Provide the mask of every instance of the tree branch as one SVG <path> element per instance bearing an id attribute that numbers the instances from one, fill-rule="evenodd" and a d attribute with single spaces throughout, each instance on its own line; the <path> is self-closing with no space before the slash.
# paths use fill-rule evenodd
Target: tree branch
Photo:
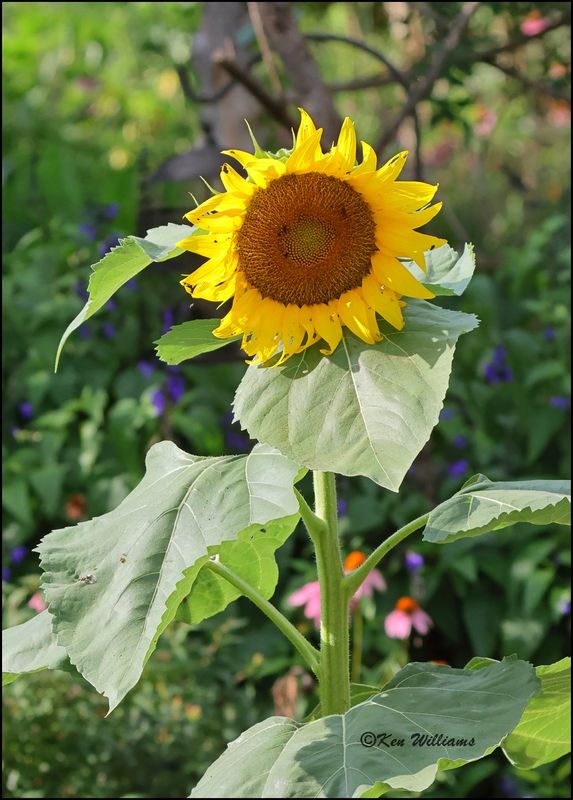
<path id="1" fill-rule="evenodd" d="M 431 62 L 425 77 L 420 82 L 409 94 L 406 104 L 390 124 L 379 140 L 375 149 L 380 155 L 394 138 L 403 121 L 412 114 L 418 102 L 426 98 L 430 94 L 435 83 L 447 62 L 460 41 L 471 16 L 479 5 L 479 1 L 465 2 L 461 11 L 450 31 L 441 50 L 437 52 Z"/>
<path id="2" fill-rule="evenodd" d="M 297 104 L 303 106 L 311 116 L 324 130 L 324 139 L 329 144 L 336 139 L 341 124 L 341 120 L 334 105 L 331 93 L 325 83 L 304 37 L 298 27 L 289 2 L 266 2 L 259 5 L 260 14 L 265 32 L 274 51 L 278 54 L 284 65 L 292 86 Z"/>

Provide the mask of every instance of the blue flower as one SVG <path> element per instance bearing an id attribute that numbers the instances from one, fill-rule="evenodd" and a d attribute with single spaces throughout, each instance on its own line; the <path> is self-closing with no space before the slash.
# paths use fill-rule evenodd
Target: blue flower
<path id="1" fill-rule="evenodd" d="M 337 512 L 339 517 L 345 516 L 347 512 L 348 505 L 347 501 L 343 498 L 338 498 L 337 503 Z"/>
<path id="2" fill-rule="evenodd" d="M 144 377 L 147 378 L 151 377 L 154 371 L 154 365 L 147 361 L 141 360 L 137 365 L 139 370 Z"/>
<path id="3" fill-rule="evenodd" d="M 163 311 L 162 318 L 163 327 L 162 328 L 162 333 L 165 334 L 173 326 L 174 322 L 174 315 L 172 309 L 167 309 Z"/>
<path id="4" fill-rule="evenodd" d="M 151 397 L 151 401 L 154 408 L 157 416 L 161 416 L 165 412 L 166 402 L 165 395 L 161 389 L 157 389 L 152 393 Z"/>
<path id="5" fill-rule="evenodd" d="M 442 420 L 447 420 L 452 419 L 455 415 L 455 410 L 447 407 L 443 407 L 439 414 L 439 419 Z"/>
<path id="6" fill-rule="evenodd" d="M 91 329 L 89 325 L 83 325 L 82 327 L 81 325 L 79 332 L 79 336 L 84 339 L 87 339 L 91 337 Z"/>
<path id="7" fill-rule="evenodd" d="M 34 413 L 32 404 L 29 402 L 21 402 L 18 407 L 21 417 L 25 420 L 29 420 L 33 418 Z"/>
<path id="8" fill-rule="evenodd" d="M 549 400 L 549 406 L 563 410 L 567 410 L 570 405 L 570 398 L 566 396 L 552 396 Z"/>
<path id="9" fill-rule="evenodd" d="M 418 573 L 424 565 L 424 559 L 422 555 L 413 551 L 407 551 L 405 555 L 405 564 L 407 569 L 410 574 L 414 575 Z"/>
<path id="10" fill-rule="evenodd" d="M 466 437 L 462 435 L 456 435 L 453 439 L 453 444 L 459 449 L 464 449 L 467 447 L 468 441 Z"/>
<path id="11" fill-rule="evenodd" d="M 103 334 L 108 338 L 112 338 L 116 335 L 116 331 L 115 326 L 111 323 L 107 322 L 102 325 Z"/>
<path id="12" fill-rule="evenodd" d="M 175 374 L 170 374 L 167 379 L 166 387 L 174 403 L 177 403 L 181 398 L 185 391 L 185 380 L 181 375 Z"/>
<path id="13" fill-rule="evenodd" d="M 84 223 L 79 226 L 79 231 L 86 236 L 91 240 L 95 240 L 97 233 L 96 227 L 90 223 Z"/>
<path id="14" fill-rule="evenodd" d="M 125 284 L 126 288 L 133 292 L 133 291 L 137 291 L 138 285 L 137 279 L 138 278 L 134 277 L 128 280 Z"/>
<path id="15" fill-rule="evenodd" d="M 467 459 L 461 459 L 451 463 L 448 467 L 448 475 L 453 478 L 458 478 L 464 475 L 469 469 L 469 463 Z"/>
<path id="16" fill-rule="evenodd" d="M 119 203 L 116 202 L 109 204 L 105 207 L 104 211 L 104 215 L 106 219 L 112 220 L 116 217 L 119 210 Z"/>
<path id="17" fill-rule="evenodd" d="M 18 545 L 11 550 L 10 556 L 10 560 L 14 563 L 18 563 L 22 562 L 25 558 L 28 552 L 28 548 L 23 545 Z"/>
<path id="18" fill-rule="evenodd" d="M 116 310 L 117 306 L 115 300 L 111 299 L 110 298 L 105 305 L 105 309 L 108 311 L 112 312 Z"/>
<path id="19" fill-rule="evenodd" d="M 555 329 L 551 326 L 549 326 L 545 328 L 543 333 L 544 337 L 547 341 L 551 341 L 555 339 L 556 337 Z"/>
<path id="20" fill-rule="evenodd" d="M 2 567 L 2 580 L 5 581 L 9 581 L 11 576 L 11 572 L 9 567 L 5 566 L 7 567 Z"/>
<path id="21" fill-rule="evenodd" d="M 562 600 L 559 604 L 559 608 L 560 612 L 563 616 L 568 615 L 570 615 L 571 611 L 571 601 L 569 600 Z"/>
<path id="22" fill-rule="evenodd" d="M 248 439 L 243 435 L 232 430 L 228 430 L 225 437 L 227 446 L 231 449 L 242 451 L 248 450 L 249 444 Z"/>
<path id="23" fill-rule="evenodd" d="M 497 346 L 494 351 L 491 361 L 486 364 L 484 368 L 484 376 L 487 382 L 491 384 L 506 383 L 513 381 L 513 372 L 510 365 L 507 362 L 507 350 L 502 346 Z"/>

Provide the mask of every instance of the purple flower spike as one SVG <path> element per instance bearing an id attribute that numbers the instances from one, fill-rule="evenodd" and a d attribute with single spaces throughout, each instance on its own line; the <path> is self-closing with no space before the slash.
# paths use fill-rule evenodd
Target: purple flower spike
<path id="1" fill-rule="evenodd" d="M 345 516 L 347 512 L 348 504 L 346 500 L 340 497 L 337 501 L 337 508 L 338 516 L 341 517 Z"/>
<path id="2" fill-rule="evenodd" d="M 440 411 L 439 415 L 439 419 L 442 420 L 448 420 L 452 419 L 455 415 L 455 410 L 447 407 L 445 407 Z"/>
<path id="3" fill-rule="evenodd" d="M 424 565 L 424 558 L 420 554 L 413 551 L 407 551 L 405 555 L 405 564 L 408 571 L 412 576 L 418 573 Z"/>
<path id="4" fill-rule="evenodd" d="M 91 329 L 89 325 L 83 325 L 85 326 L 81 326 L 79 332 L 79 336 L 83 339 L 87 339 L 91 337 Z"/>
<path id="5" fill-rule="evenodd" d="M 559 604 L 559 608 L 560 612 L 563 616 L 570 615 L 571 611 L 571 601 L 569 600 L 562 600 Z"/>
<path id="6" fill-rule="evenodd" d="M 174 322 L 174 315 L 172 309 L 165 309 L 162 315 L 162 324 L 163 322 L 162 333 L 164 334 L 169 331 L 169 329 L 173 326 Z"/>
<path id="7" fill-rule="evenodd" d="M 108 311 L 112 312 L 116 310 L 117 306 L 116 302 L 112 299 L 110 299 L 105 305 L 105 309 Z"/>
<path id="8" fill-rule="evenodd" d="M 226 434 L 226 440 L 227 446 L 231 449 L 237 450 L 243 452 L 248 450 L 249 444 L 247 438 L 241 434 L 231 430 Z"/>
<path id="9" fill-rule="evenodd" d="M 92 241 L 96 239 L 97 231 L 94 225 L 90 223 L 84 223 L 79 226 L 79 231 Z"/>
<path id="10" fill-rule="evenodd" d="M 154 372 L 154 368 L 153 364 L 147 361 L 142 360 L 137 365 L 140 372 L 145 378 L 150 378 Z"/>
<path id="11" fill-rule="evenodd" d="M 185 391 L 185 382 L 183 376 L 176 374 L 172 374 L 168 376 L 166 384 L 167 389 L 174 403 L 177 403 L 183 395 Z"/>
<path id="12" fill-rule="evenodd" d="M 107 254 L 107 252 L 117 245 L 119 242 L 119 236 L 116 232 L 112 234 L 102 242 L 99 248 L 99 253 L 102 258 Z"/>
<path id="13" fill-rule="evenodd" d="M 154 408 L 157 416 L 161 416 L 164 413 L 166 405 L 166 401 L 165 396 L 162 390 L 158 389 L 152 393 L 151 397 L 151 401 Z"/>
<path id="14" fill-rule="evenodd" d="M 116 202 L 106 205 L 104 212 L 105 219 L 113 220 L 117 216 L 119 209 L 119 203 Z"/>
<path id="15" fill-rule="evenodd" d="M 21 402 L 18 407 L 21 417 L 25 420 L 29 420 L 33 418 L 34 413 L 32 404 L 28 402 Z"/>
<path id="16" fill-rule="evenodd" d="M 506 360 L 507 356 L 507 350 L 502 346 L 497 346 L 494 351 L 491 361 L 486 364 L 484 368 L 484 376 L 487 382 L 493 385 L 500 383 L 508 383 L 513 381 L 513 372 Z"/>
<path id="17" fill-rule="evenodd" d="M 461 459 L 451 463 L 448 467 L 448 475 L 453 478 L 458 478 L 464 475 L 469 469 L 469 463 L 467 459 Z"/>
<path id="18" fill-rule="evenodd" d="M 552 396 L 549 400 L 549 405 L 552 407 L 557 408 L 561 410 L 568 410 L 570 403 L 570 398 L 566 396 Z"/>
<path id="19" fill-rule="evenodd" d="M 544 330 L 543 334 L 546 341 L 553 341 L 556 337 L 556 333 L 554 328 L 551 326 L 547 326 Z"/>
<path id="20" fill-rule="evenodd" d="M 125 284 L 126 288 L 130 291 L 132 292 L 137 291 L 138 285 L 137 279 L 138 278 L 134 277 L 128 280 Z"/>
<path id="21" fill-rule="evenodd" d="M 468 441 L 466 437 L 462 435 L 456 435 L 453 440 L 453 444 L 459 449 L 464 449 L 468 446 Z"/>
<path id="22" fill-rule="evenodd" d="M 108 322 L 102 326 L 103 333 L 106 338 L 113 338 L 116 334 L 116 330 L 114 325 Z"/>
<path id="23" fill-rule="evenodd" d="M 10 560 L 14 563 L 18 563 L 22 562 L 25 558 L 28 552 L 28 548 L 23 545 L 19 545 L 11 550 L 10 556 Z"/>
<path id="24" fill-rule="evenodd" d="M 11 574 L 9 567 L 5 566 L 7 567 L 2 567 L 2 581 L 6 582 L 10 580 Z"/>

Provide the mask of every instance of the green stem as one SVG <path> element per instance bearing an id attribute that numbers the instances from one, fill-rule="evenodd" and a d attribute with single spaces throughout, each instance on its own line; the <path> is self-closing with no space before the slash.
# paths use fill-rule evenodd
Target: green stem
<path id="1" fill-rule="evenodd" d="M 401 528 L 390 536 L 377 548 L 372 553 L 361 566 L 344 577 L 343 584 L 345 589 L 349 597 L 353 595 L 373 568 L 381 561 L 383 557 L 408 536 L 418 530 L 426 524 L 429 514 L 425 514 L 417 518 Z"/>
<path id="2" fill-rule="evenodd" d="M 320 671 L 319 667 L 320 655 L 316 649 L 296 628 L 288 619 L 255 589 L 238 575 L 224 565 L 217 561 L 209 560 L 204 566 L 222 577 L 235 587 L 258 607 L 279 629 L 294 646 L 318 678 Z"/>
<path id="3" fill-rule="evenodd" d="M 352 683 L 360 683 L 362 660 L 363 626 L 363 615 L 359 604 L 358 603 L 353 614 L 352 637 Z"/>
<path id="4" fill-rule="evenodd" d="M 344 575 L 337 530 L 337 515 L 335 474 L 326 472 L 313 472 L 315 500 L 315 515 L 325 523 L 321 535 L 315 536 L 309 530 L 315 544 L 321 601 L 321 613 L 320 686 L 321 711 L 323 716 L 344 713 L 350 706 L 349 643 L 349 597 L 343 588 Z"/>

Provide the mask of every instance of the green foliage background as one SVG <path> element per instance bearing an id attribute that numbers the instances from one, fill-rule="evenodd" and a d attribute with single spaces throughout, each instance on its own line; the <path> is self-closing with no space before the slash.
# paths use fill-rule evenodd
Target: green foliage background
<path id="1" fill-rule="evenodd" d="M 202 13 L 201 3 L 5 3 L 4 14 L 4 397 L 4 626 L 33 615 L 26 604 L 38 586 L 39 564 L 31 549 L 51 529 L 112 509 L 141 478 L 146 450 L 164 437 L 201 456 L 240 452 L 251 445 L 227 417 L 233 393 L 245 366 L 230 354 L 168 371 L 156 361 L 152 345 L 166 325 L 187 320 L 189 303 L 179 284 L 179 262 L 153 265 L 69 341 L 57 376 L 52 365 L 59 336 L 81 307 L 90 266 L 118 235 L 143 234 L 143 222 L 165 207 L 175 223 L 190 203 L 188 193 L 202 194 L 200 182 L 148 185 L 143 179 L 168 157 L 191 148 L 200 135 L 197 107 L 184 100 L 175 67 L 186 60 Z M 392 530 L 449 496 L 469 475 L 481 471 L 494 480 L 567 477 L 570 471 L 569 411 L 569 174 L 563 163 L 570 133 L 560 100 L 531 90 L 467 56 L 449 68 L 422 109 L 426 180 L 440 183 L 445 209 L 433 228 L 454 245 L 474 241 L 479 268 L 464 297 L 440 304 L 479 315 L 481 328 L 460 340 L 443 418 L 406 480 L 399 497 L 363 479 L 339 479 L 344 550 L 370 549 Z M 275 630 L 241 599 L 199 628 L 176 624 L 164 636 L 138 689 L 105 721 L 105 704 L 88 685 L 68 675 L 43 673 L 10 686 L 5 692 L 4 793 L 10 797 L 183 797 L 228 741 L 272 711 L 272 684 L 298 662 Z M 567 540 L 562 528 L 519 527 L 442 547 L 417 540 L 410 546 L 426 559 L 420 574 L 409 576 L 401 548 L 388 560 L 384 574 L 390 589 L 367 606 L 363 683 L 380 683 L 408 660 L 445 660 L 457 668 L 475 654 L 497 658 L 512 652 L 543 665 L 563 657 L 570 625 Z M 422 39 L 414 16 L 404 16 L 404 41 L 397 40 L 383 3 L 297 3 L 296 8 L 302 30 L 356 34 L 404 66 Z M 425 796 L 567 796 L 567 761 L 530 773 L 519 773 L 495 758 L 444 776 Z M 432 633 L 406 653 L 402 645 L 385 637 L 382 623 L 398 596 L 414 593 L 436 623 Z M 337 94 L 337 107 L 355 118 L 362 139 L 375 139 L 385 108 L 397 109 L 402 96 L 392 87 Z M 471 26 L 477 50 L 515 33 L 534 3 L 482 3 Z M 296 534 L 278 553 L 281 578 L 275 599 L 304 628 L 309 624 L 285 602 L 290 593 L 315 575 L 305 536 Z M 558 65 L 568 67 L 568 33 L 562 29 L 528 45 L 522 62 L 531 74 L 561 89 Z M 368 55 L 332 42 L 312 45 L 324 74 L 332 84 L 370 73 L 374 66 Z M 316 704 L 310 679 L 297 673 L 300 718 Z M 493 384 L 484 373 L 497 354 L 504 378 Z M 458 3 L 436 3 L 438 14 L 453 15 Z M 544 13 L 561 13 L 566 3 L 548 3 Z"/>

